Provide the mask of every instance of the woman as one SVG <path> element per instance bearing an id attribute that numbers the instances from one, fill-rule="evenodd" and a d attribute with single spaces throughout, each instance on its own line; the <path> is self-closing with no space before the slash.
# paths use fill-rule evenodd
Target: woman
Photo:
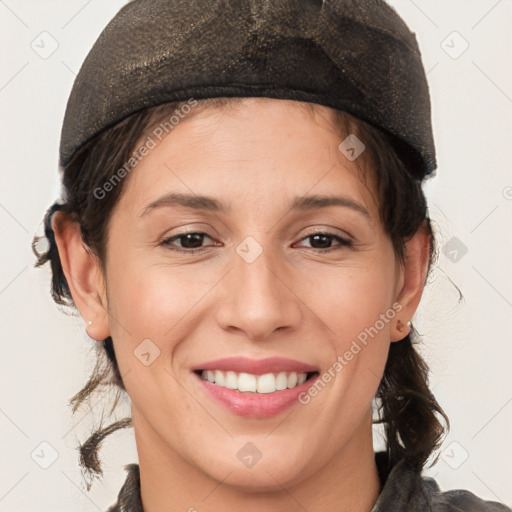
<path id="1" fill-rule="evenodd" d="M 100 36 L 83 65 L 70 96 L 62 132 L 60 153 L 64 196 L 48 210 L 44 225 L 50 248 L 37 263 L 51 262 L 54 295 L 57 302 L 76 306 L 98 348 L 98 364 L 87 385 L 71 400 L 75 409 L 104 383 L 111 383 L 131 398 L 131 416 L 94 433 L 81 447 L 82 465 L 92 474 L 102 474 L 97 451 L 102 440 L 113 431 L 133 424 L 140 464 L 129 465 L 127 479 L 110 511 L 215 510 L 326 510 L 379 511 L 509 510 L 502 504 L 484 501 L 467 491 L 441 492 L 435 481 L 420 474 L 442 440 L 447 418 L 428 387 L 426 365 L 412 344 L 416 335 L 411 325 L 436 250 L 421 183 L 436 170 L 428 88 L 415 37 L 389 5 L 379 1 L 275 2 L 135 0 L 122 9 Z M 386 452 L 373 453 L 373 412 L 378 413 L 386 434 Z"/>

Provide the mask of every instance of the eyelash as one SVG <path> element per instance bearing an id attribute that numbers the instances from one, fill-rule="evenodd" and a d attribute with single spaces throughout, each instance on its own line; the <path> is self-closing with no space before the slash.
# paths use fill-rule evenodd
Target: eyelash
<path id="1" fill-rule="evenodd" d="M 321 249 L 311 248 L 314 252 L 323 253 L 328 253 L 341 248 L 353 248 L 353 242 L 333 233 L 325 232 L 314 232 L 302 238 L 300 241 L 302 241 L 315 236 L 322 236 L 332 238 L 339 242 L 338 246 L 333 247 L 326 249 Z M 160 245 L 179 252 L 192 253 L 202 251 L 205 247 L 190 249 L 185 249 L 171 246 L 172 242 L 179 239 L 193 234 L 198 235 L 203 235 L 214 240 L 207 233 L 194 231 L 181 233 L 165 239 L 158 245 Z"/>

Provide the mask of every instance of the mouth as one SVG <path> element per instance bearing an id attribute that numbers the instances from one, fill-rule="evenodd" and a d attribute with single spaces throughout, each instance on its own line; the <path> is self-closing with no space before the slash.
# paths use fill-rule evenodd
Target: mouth
<path id="1" fill-rule="evenodd" d="M 240 357 L 231 357 L 201 364 L 191 369 L 194 377 L 201 387 L 201 392 L 206 394 L 213 404 L 222 406 L 229 411 L 237 415 L 252 418 L 266 418 L 274 416 L 295 405 L 299 404 L 299 398 L 314 382 L 320 376 L 319 368 L 301 362 L 282 358 L 270 358 L 259 360 Z"/>
<path id="2" fill-rule="evenodd" d="M 234 390 L 243 393 L 248 393 L 267 394 L 299 387 L 319 374 L 317 371 L 309 372 L 272 372 L 259 375 L 243 372 L 215 370 L 203 370 L 199 369 L 194 371 L 202 380 L 223 388 Z"/>

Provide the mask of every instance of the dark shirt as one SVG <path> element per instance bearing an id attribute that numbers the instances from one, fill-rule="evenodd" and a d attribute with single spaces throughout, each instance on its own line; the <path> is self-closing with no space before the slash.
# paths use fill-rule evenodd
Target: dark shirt
<path id="1" fill-rule="evenodd" d="M 484 501 L 467 490 L 453 490 L 442 492 L 434 479 L 421 476 L 403 461 L 395 465 L 390 471 L 386 470 L 387 464 L 387 456 L 385 452 L 377 452 L 376 457 L 376 462 L 382 486 L 382 490 L 370 512 L 512 512 L 512 510 L 504 505 L 493 501 Z M 143 512 L 140 490 L 139 464 L 129 464 L 124 467 L 129 473 L 118 495 L 117 503 L 110 507 L 107 512 Z"/>

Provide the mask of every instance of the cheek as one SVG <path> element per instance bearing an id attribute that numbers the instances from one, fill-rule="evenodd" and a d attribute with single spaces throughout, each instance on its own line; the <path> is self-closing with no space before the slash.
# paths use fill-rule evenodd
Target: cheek
<path id="1" fill-rule="evenodd" d="M 324 399 L 315 402 L 319 408 L 315 413 L 320 415 L 337 416 L 342 409 L 347 415 L 343 421 L 354 422 L 367 410 L 377 389 L 386 363 L 390 340 L 390 330 L 399 313 L 400 306 L 394 303 L 394 287 L 395 271 L 393 253 L 390 247 L 388 254 L 384 251 L 372 261 L 365 261 L 365 264 L 331 271 L 323 276 L 310 277 L 311 281 L 319 283 L 314 293 L 308 294 L 308 305 L 327 326 L 331 338 L 330 346 L 326 346 L 325 342 L 318 344 L 318 349 L 328 353 L 321 378 L 332 393 L 324 393 L 322 384 L 318 384 L 318 394 L 323 394 Z M 317 400 L 311 395 L 311 401 Z"/>
<path id="2" fill-rule="evenodd" d="M 335 337 L 338 352 L 346 346 L 347 341 L 354 339 L 377 324 L 377 329 L 387 334 L 390 326 L 390 319 L 395 313 L 393 308 L 394 294 L 393 284 L 394 276 L 394 267 L 384 261 L 366 262 L 348 267 L 324 269 L 316 274 L 309 275 L 303 284 L 306 291 L 302 294 L 304 302 L 327 326 L 331 335 Z M 386 322 L 382 324 L 381 315 L 387 313 Z"/>
<path id="3" fill-rule="evenodd" d="M 111 266 L 109 273 L 109 307 L 111 315 L 110 325 L 117 361 L 129 396 L 138 409 L 144 412 L 144 416 L 159 418 L 158 411 L 170 411 L 174 418 L 187 417 L 187 410 L 191 407 L 185 400 L 175 401 L 173 397 L 178 396 L 182 390 L 173 376 L 172 361 L 174 354 L 181 342 L 193 329 L 191 322 L 194 316 L 191 310 L 205 294 L 207 283 L 190 283 L 194 272 L 162 265 L 146 265 L 143 259 L 130 258 L 123 254 L 123 259 L 119 258 L 119 264 Z"/>
<path id="4" fill-rule="evenodd" d="M 171 377 L 170 373 L 180 378 L 185 355 L 191 350 L 189 341 L 201 326 L 201 322 L 205 320 L 204 312 L 214 305 L 209 294 L 218 280 L 218 273 L 212 268 L 200 272 L 189 265 L 181 268 L 167 264 L 148 264 L 142 259 L 130 258 L 124 254 L 122 263 L 112 267 L 109 276 L 109 307 L 111 314 L 110 327 L 118 363 L 122 375 L 129 375 L 129 379 L 125 383 L 130 395 L 138 402 L 137 397 L 141 390 L 152 395 L 152 400 L 161 399 L 161 389 L 168 389 L 170 396 L 180 391 L 179 386 Z M 134 389 L 129 389 L 131 382 L 138 382 Z M 142 402 L 147 401 L 147 395 L 141 397 Z M 186 407 L 186 403 L 179 406 Z"/>
<path id="5" fill-rule="evenodd" d="M 203 288 L 208 284 L 194 281 L 194 273 L 189 269 L 182 269 L 165 265 L 155 265 L 145 266 L 143 261 L 132 261 L 128 258 L 124 258 L 121 263 L 111 270 L 109 277 L 109 307 L 112 314 L 118 322 L 113 322 L 111 327 L 122 336 L 128 331 L 133 337 L 152 337 L 159 340 L 163 338 L 200 298 L 204 293 Z M 125 329 L 120 329 L 118 324 L 122 324 Z"/>

